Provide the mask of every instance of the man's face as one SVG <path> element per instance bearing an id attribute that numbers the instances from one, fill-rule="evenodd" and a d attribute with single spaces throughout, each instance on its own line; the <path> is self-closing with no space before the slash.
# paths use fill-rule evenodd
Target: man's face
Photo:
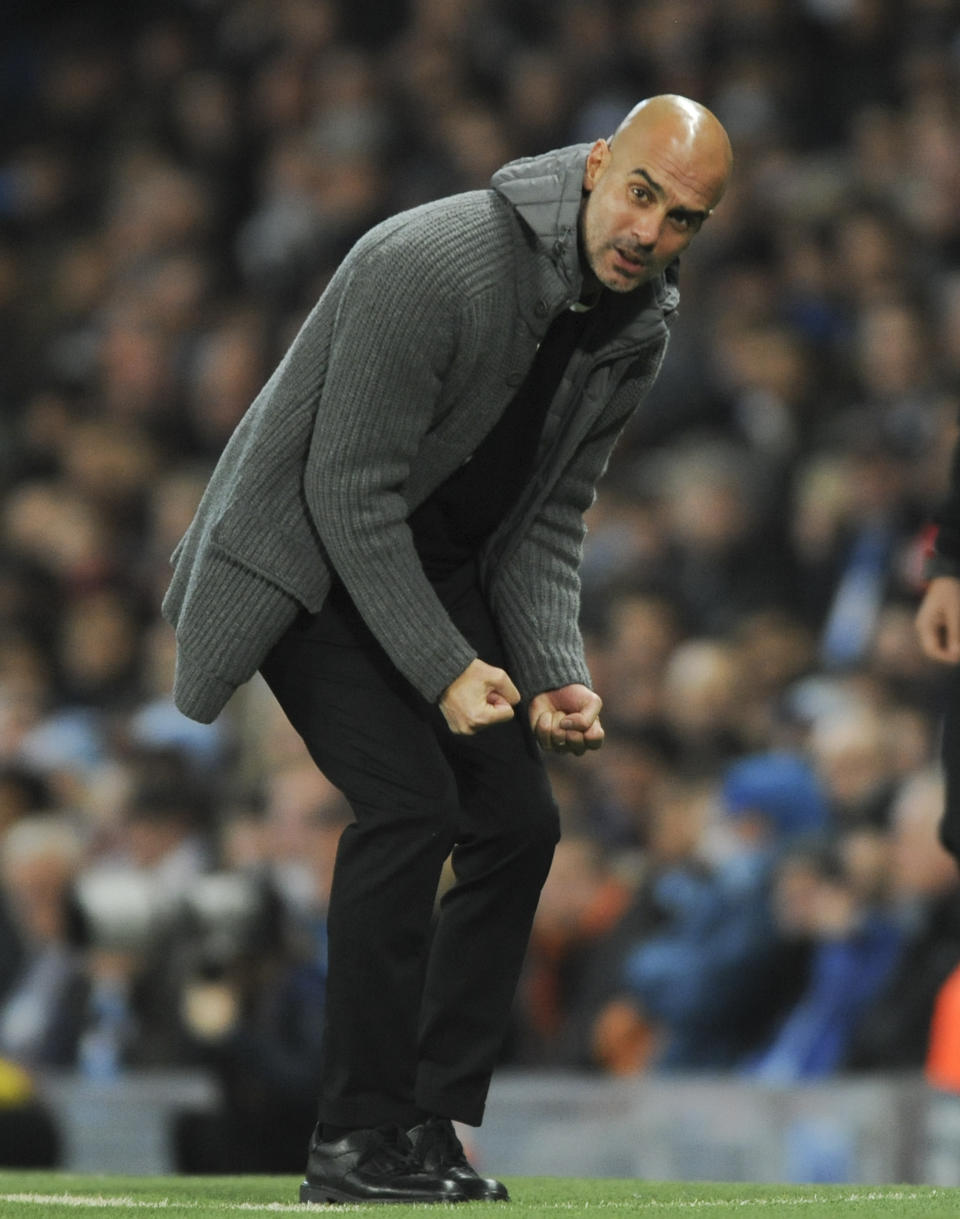
<path id="1" fill-rule="evenodd" d="M 585 199 L 581 221 L 581 248 L 589 269 L 602 286 L 619 293 L 629 292 L 659 275 L 688 246 L 722 193 L 724 179 L 715 157 L 701 154 L 675 135 L 667 124 L 660 123 L 620 134 L 612 144 L 599 139 L 589 152 L 584 178 Z"/>

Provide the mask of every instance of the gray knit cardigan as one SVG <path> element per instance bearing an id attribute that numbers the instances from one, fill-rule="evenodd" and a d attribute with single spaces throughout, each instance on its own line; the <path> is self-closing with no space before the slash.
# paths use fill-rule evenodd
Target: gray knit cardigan
<path id="1" fill-rule="evenodd" d="M 477 654 L 447 616 L 415 554 L 407 515 L 472 454 L 516 392 L 552 319 L 579 296 L 581 281 L 577 228 L 586 145 L 509 163 L 494 176 L 491 189 L 464 193 L 406 211 L 372 228 L 347 255 L 276 370 L 239 423 L 217 463 L 193 521 L 173 555 L 174 572 L 162 609 L 178 635 L 174 700 L 185 714 L 201 722 L 213 721 L 235 689 L 249 679 L 301 609 L 319 611 L 335 571 L 394 664 L 424 697 L 433 702 Z M 615 299 L 616 333 L 582 337 L 548 411 L 535 476 L 480 556 L 483 586 L 508 649 L 510 675 L 525 696 L 589 679 L 578 625 L 583 518 L 619 433 L 658 373 L 678 297 L 673 281 L 667 276 Z"/>

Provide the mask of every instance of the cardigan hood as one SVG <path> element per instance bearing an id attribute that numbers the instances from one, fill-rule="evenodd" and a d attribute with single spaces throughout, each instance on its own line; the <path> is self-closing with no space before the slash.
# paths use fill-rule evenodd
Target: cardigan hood
<path id="1" fill-rule="evenodd" d="M 567 287 L 572 301 L 580 297 L 583 281 L 579 244 L 579 217 L 584 197 L 582 177 L 590 144 L 579 144 L 539 155 L 510 161 L 491 177 L 491 187 L 509 202 L 542 249 L 550 258 L 558 275 Z M 679 265 L 676 261 L 651 283 L 646 293 L 640 289 L 623 296 L 621 303 L 625 310 L 632 306 L 636 323 L 629 337 L 644 342 L 653 337 L 655 331 L 671 323 L 679 302 L 678 279 Z"/>

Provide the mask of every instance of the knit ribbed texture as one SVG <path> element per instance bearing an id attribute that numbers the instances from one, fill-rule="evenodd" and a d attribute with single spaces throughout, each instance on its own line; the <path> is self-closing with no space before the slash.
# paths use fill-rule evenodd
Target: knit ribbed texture
<path id="1" fill-rule="evenodd" d="M 192 718 L 210 719 L 235 685 L 249 679 L 300 606 L 319 610 L 335 570 L 394 664 L 426 698 L 434 702 L 476 654 L 451 621 L 422 571 L 406 521 L 410 511 L 470 456 L 512 398 L 553 316 L 580 291 L 576 231 L 585 146 L 510 165 L 493 180 L 498 189 L 464 194 L 400 214 L 371 230 L 345 259 L 285 357 L 232 436 L 179 550 L 164 608 L 178 635 L 177 705 Z M 588 678 L 577 625 L 582 517 L 616 437 L 660 360 L 676 292 L 664 282 L 620 300 L 621 330 L 606 347 L 575 352 L 551 409 L 537 476 L 488 549 L 483 570 L 503 634 L 527 693 Z"/>
<path id="2" fill-rule="evenodd" d="M 615 444 L 638 404 L 655 379 L 665 350 L 662 344 L 647 360 L 635 363 L 614 391 L 605 386 L 611 396 L 587 436 L 578 442 L 576 455 L 563 470 L 548 499 L 537 504 L 519 528 L 495 539 L 488 559 L 492 573 L 489 583 L 492 606 L 508 649 L 512 678 L 525 697 L 574 682 L 591 684 L 579 628 L 580 592 L 579 565 L 585 533 L 584 514 L 591 505 Z"/>
<path id="3" fill-rule="evenodd" d="M 264 656 L 296 617 L 299 608 L 297 602 L 271 582 L 257 577 L 227 557 L 211 552 L 205 563 L 205 576 L 218 591 L 218 597 L 206 599 L 206 613 L 186 615 L 179 637 L 174 692 L 175 703 L 187 715 L 201 722 L 211 722 L 237 686 L 248 680 L 258 668 Z"/>

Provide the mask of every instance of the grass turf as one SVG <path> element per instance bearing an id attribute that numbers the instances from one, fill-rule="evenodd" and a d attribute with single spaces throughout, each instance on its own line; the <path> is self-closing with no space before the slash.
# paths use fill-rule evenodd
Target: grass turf
<path id="1" fill-rule="evenodd" d="M 504 1219 L 527 1219 L 534 1216 L 576 1216 L 608 1211 L 654 1217 L 704 1214 L 711 1218 L 822 1219 L 896 1216 L 900 1219 L 956 1219 L 960 1212 L 960 1190 L 914 1186 L 801 1186 L 649 1182 L 634 1180 L 546 1178 L 506 1178 L 512 1197 L 511 1204 L 471 1203 L 458 1206 L 455 1213 L 464 1218 L 480 1209 L 503 1214 Z M 384 1214 L 383 1207 L 342 1205 L 304 1207 L 297 1203 L 298 1179 L 285 1177 L 154 1178 L 80 1175 L 54 1172 L 4 1171 L 0 1173 L 0 1218 L 7 1219 L 76 1219 L 102 1215 L 115 1219 L 146 1219 L 156 1213 L 164 1219 L 208 1219 L 292 1213 L 307 1217 L 323 1213 Z M 451 1212 L 449 1207 L 393 1206 L 386 1209 L 390 1219 Z"/>

